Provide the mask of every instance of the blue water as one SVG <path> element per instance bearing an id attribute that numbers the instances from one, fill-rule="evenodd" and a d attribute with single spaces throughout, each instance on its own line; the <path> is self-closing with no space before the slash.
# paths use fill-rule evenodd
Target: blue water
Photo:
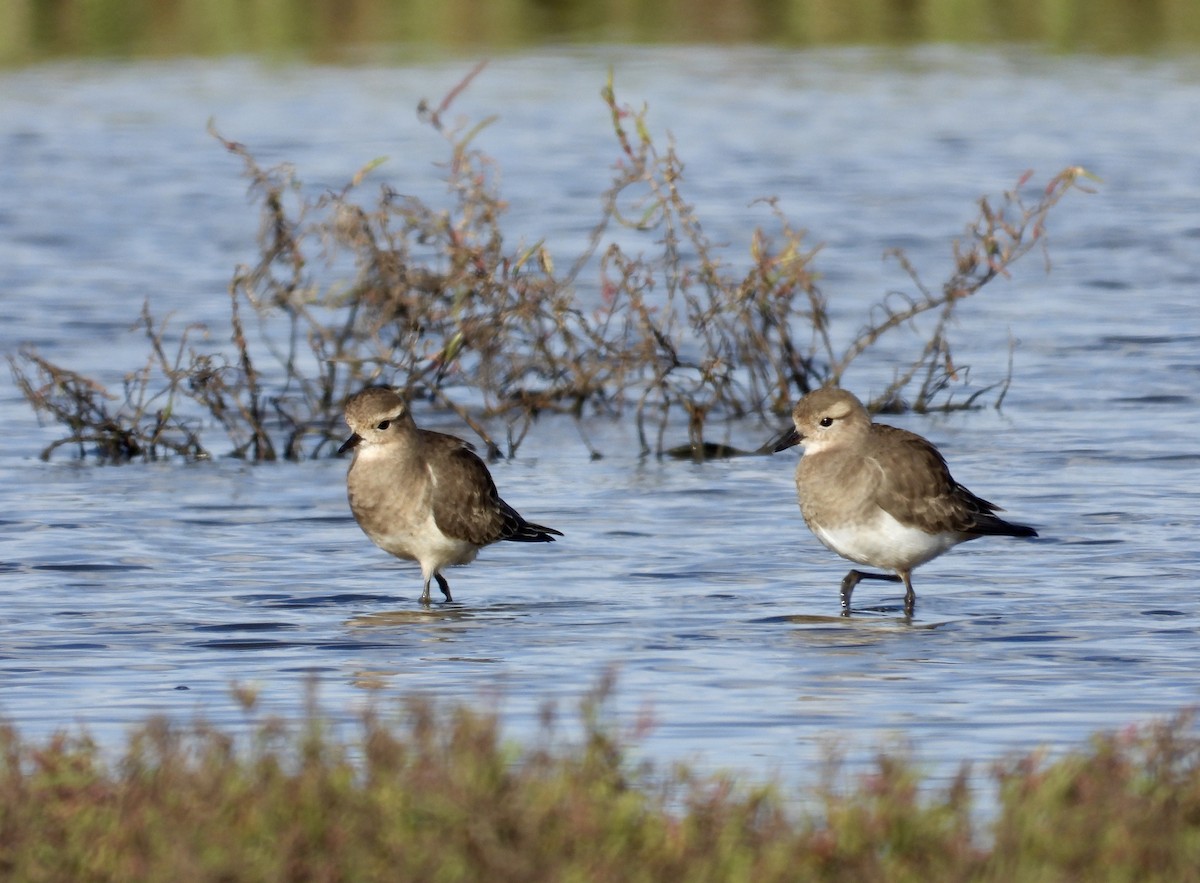
<path id="1" fill-rule="evenodd" d="M 1 712 L 29 736 L 80 726 L 111 747 L 150 713 L 246 727 L 232 685 L 256 688 L 262 712 L 299 717 L 307 680 L 315 677 L 324 711 L 339 721 L 413 693 L 497 705 L 516 739 L 534 731 L 544 701 L 569 710 L 608 668 L 619 676 L 612 712 L 622 727 L 653 718 L 638 750 L 646 756 L 805 782 L 832 744 L 859 758 L 900 741 L 937 774 L 1040 746 L 1063 751 L 1095 732 L 1166 715 L 1200 700 L 1200 417 L 1195 389 L 1200 378 L 1200 163 L 1200 61 L 1050 56 L 1019 50 L 812 51 L 611 48 L 514 56 L 494 62 L 455 106 L 464 117 L 501 116 L 478 140 L 500 167 L 512 238 L 544 239 L 561 266 L 584 245 L 617 154 L 599 92 L 611 63 L 625 101 L 650 104 L 650 124 L 684 156 L 686 196 L 732 263 L 745 259 L 748 228 L 768 220 L 756 197 L 776 194 L 795 225 L 810 230 L 839 341 L 846 342 L 884 291 L 912 286 L 883 250 L 902 245 L 928 285 L 938 286 L 977 197 L 1010 188 L 1028 168 L 1042 182 L 1065 166 L 1082 165 L 1103 179 L 1093 195 L 1071 195 L 1049 220 L 1049 275 L 1038 252 L 963 307 L 950 339 L 980 384 L 1003 378 L 1013 339 L 1013 382 L 1002 410 L 890 419 L 939 443 L 959 480 L 1042 533 L 1039 541 L 979 540 L 917 571 L 917 616 L 905 622 L 895 585 L 863 583 L 851 618 L 839 617 L 837 585 L 847 568 L 804 530 L 793 494 L 794 453 L 703 464 L 640 459 L 632 425 L 595 422 L 588 433 L 605 458 L 593 461 L 571 423 L 541 421 L 513 460 L 492 467 L 502 494 L 528 517 L 567 534 L 555 545 L 493 547 L 450 576 L 457 604 L 420 608 L 417 568 L 388 558 L 360 534 L 344 503 L 344 461 L 249 466 L 236 461 L 95 467 L 62 450 L 49 464 L 36 458 L 58 429 L 38 422 L 11 382 L 0 388 L 6 443 L 0 453 Z M 0 349 L 32 342 L 43 355 L 112 385 L 145 362 L 144 338 L 130 329 L 144 300 L 174 323 L 209 322 L 214 346 L 224 345 L 227 283 L 236 265 L 254 259 L 257 221 L 238 162 L 204 132 L 208 120 L 268 163 L 290 160 L 310 187 L 336 186 L 378 155 L 391 157 L 375 177 L 434 201 L 443 143 L 415 118 L 419 99 L 440 97 L 469 67 L 460 62 L 409 68 L 268 67 L 236 60 L 42 66 L 0 75 Z M 860 361 L 845 382 L 864 396 L 887 385 L 914 332 Z M 746 422 L 717 433 L 740 447 L 756 447 L 777 427 Z"/>

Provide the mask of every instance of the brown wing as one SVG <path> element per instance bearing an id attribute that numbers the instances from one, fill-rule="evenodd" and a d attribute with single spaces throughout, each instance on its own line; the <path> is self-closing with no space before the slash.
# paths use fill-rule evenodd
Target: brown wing
<path id="1" fill-rule="evenodd" d="M 999 508 L 972 493 L 954 480 L 942 455 L 932 444 L 922 437 L 902 429 L 876 423 L 872 428 L 872 451 L 870 456 L 879 463 L 881 474 L 877 501 L 882 508 L 897 519 L 931 532 L 954 531 L 969 533 L 985 530 L 990 522 L 1002 522 L 991 514 Z"/>
<path id="2" fill-rule="evenodd" d="M 483 461 L 474 453 L 468 443 L 453 436 L 422 429 L 422 442 L 435 485 L 431 498 L 434 519 L 440 530 L 447 535 L 480 546 L 498 541 L 505 534 L 507 518 L 493 481 Z"/>
<path id="3" fill-rule="evenodd" d="M 501 499 L 485 464 L 474 452 L 470 444 L 456 437 L 427 430 L 421 430 L 426 455 L 436 486 L 432 499 L 433 517 L 440 530 L 447 535 L 481 546 L 503 540 L 526 542 L 553 542 L 551 534 L 561 536 L 560 531 L 527 522 L 514 509 Z"/>

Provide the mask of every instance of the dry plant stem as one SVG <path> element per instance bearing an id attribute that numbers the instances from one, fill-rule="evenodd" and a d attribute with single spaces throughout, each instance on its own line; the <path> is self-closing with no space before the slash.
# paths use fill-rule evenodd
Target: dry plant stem
<path id="1" fill-rule="evenodd" d="M 260 397 L 258 376 L 253 366 L 240 316 L 238 305 L 237 286 L 232 284 L 229 289 L 230 299 L 230 318 L 234 341 L 245 383 L 247 401 L 243 404 L 242 417 L 252 434 L 249 446 L 254 462 L 275 460 L 274 446 L 264 426 Z"/>
<path id="2" fill-rule="evenodd" d="M 476 420 L 462 407 L 447 396 L 440 390 L 436 390 L 436 397 L 448 407 L 485 442 L 486 450 L 486 459 L 491 460 L 499 459 L 501 455 L 501 450 L 482 425 Z"/>

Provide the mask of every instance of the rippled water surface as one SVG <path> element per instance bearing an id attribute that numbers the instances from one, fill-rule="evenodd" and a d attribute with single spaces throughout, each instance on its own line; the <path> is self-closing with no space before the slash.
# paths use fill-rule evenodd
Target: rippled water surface
<path id="1" fill-rule="evenodd" d="M 837 584 L 847 567 L 806 533 L 793 498 L 794 453 L 701 464 L 639 460 L 629 426 L 594 426 L 605 459 L 591 461 L 573 426 L 546 421 L 494 475 L 505 497 L 527 516 L 567 534 L 555 545 L 489 547 L 471 567 L 449 573 L 457 604 L 421 608 L 418 569 L 375 550 L 352 523 L 344 497 L 345 461 L 251 467 L 235 461 L 107 467 L 36 458 L 56 429 L 39 425 L 11 382 L 0 391 L 2 417 L 0 711 L 31 736 L 81 724 L 108 745 L 152 712 L 243 726 L 230 684 L 256 684 L 268 712 L 299 715 L 307 676 L 316 675 L 325 711 L 349 719 L 366 704 L 413 693 L 499 702 L 514 736 L 533 730 L 543 701 L 572 705 L 610 665 L 620 673 L 615 712 L 626 721 L 649 709 L 657 724 L 641 745 L 647 755 L 803 780 L 831 741 L 865 752 L 900 737 L 937 771 L 1035 746 L 1073 747 L 1092 732 L 1171 713 L 1200 699 L 1200 412 L 1200 214 L 1200 66 L 1194 59 L 1128 60 L 926 50 L 895 54 L 680 49 L 546 54 L 497 60 L 462 99 L 462 112 L 502 117 L 480 138 L 501 167 L 513 234 L 569 254 L 584 243 L 616 153 L 598 92 L 611 63 L 627 101 L 650 103 L 652 124 L 671 131 L 687 164 L 691 197 L 711 236 L 745 252 L 745 229 L 765 219 L 754 197 L 777 194 L 794 222 L 827 244 L 818 261 L 843 336 L 881 292 L 907 283 L 882 250 L 900 245 L 935 286 L 977 196 L 1009 187 L 1030 167 L 1040 179 L 1078 163 L 1103 178 L 1094 195 L 1071 197 L 1050 219 L 1050 275 L 1036 255 L 964 308 L 952 339 L 979 378 L 1002 377 L 1014 337 L 1014 382 L 1001 411 L 892 419 L 940 444 L 959 480 L 1042 532 L 1039 541 L 979 540 L 917 571 L 917 615 L 906 622 L 895 585 L 863 583 L 852 617 L 838 616 Z M 207 119 L 272 162 L 290 159 L 313 186 L 335 186 L 376 155 L 392 157 L 381 173 L 400 191 L 435 196 L 440 144 L 412 113 L 420 97 L 440 97 L 467 65 L 396 69 L 263 68 L 240 61 L 47 67 L 0 74 L 0 333 L 5 351 L 33 342 L 45 356 L 114 382 L 144 361 L 143 341 L 129 327 L 147 296 L 158 313 L 221 327 L 232 267 L 253 258 L 256 223 L 236 162 L 203 132 Z M 846 379 L 864 395 L 888 382 L 894 367 L 882 354 Z M 756 447 L 775 427 L 731 427 L 732 443 Z"/>

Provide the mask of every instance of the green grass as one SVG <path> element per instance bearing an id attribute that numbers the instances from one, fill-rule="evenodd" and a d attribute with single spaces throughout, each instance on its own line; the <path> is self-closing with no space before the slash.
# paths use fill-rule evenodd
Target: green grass
<path id="1" fill-rule="evenodd" d="M 363 56 L 406 60 L 440 54 L 489 52 L 563 42 L 686 43 L 764 43 L 788 46 L 938 42 L 1030 42 L 1068 50 L 1135 52 L 1193 47 L 1200 41 L 1200 6 L 1189 0 L 852 0 L 779 0 L 767 3 L 707 2 L 699 15 L 691 4 L 640 0 L 601 3 L 594 0 L 559 0 L 553 4 L 531 0 L 357 0 L 126 0 L 7 0 L 0 4 L 0 64 L 19 64 L 59 56 L 150 57 L 245 54 L 337 60 Z"/>
<path id="2" fill-rule="evenodd" d="M 353 739 L 331 737 L 316 713 L 297 728 L 267 721 L 248 740 L 202 724 L 183 727 L 155 718 L 131 733 L 120 760 L 106 762 L 86 736 L 57 736 L 40 743 L 25 742 L 11 726 L 0 731 L 0 874 L 4 880 L 339 881 L 756 881 L 1091 881 L 1200 880 L 1200 743 L 1188 717 L 1107 735 L 1053 761 L 1035 753 L 993 767 L 1000 803 L 994 815 L 973 812 L 970 779 L 965 772 L 940 791 L 927 783 L 917 765 L 903 756 L 881 755 L 870 773 L 839 788 L 827 783 L 844 779 L 833 767 L 813 790 L 787 794 L 780 786 L 634 764 L 628 748 L 602 719 L 602 690 L 585 702 L 581 738 L 562 740 L 549 720 L 532 747 L 505 743 L 494 717 L 463 706 L 441 708 L 413 699 L 396 722 L 368 714 Z"/>

